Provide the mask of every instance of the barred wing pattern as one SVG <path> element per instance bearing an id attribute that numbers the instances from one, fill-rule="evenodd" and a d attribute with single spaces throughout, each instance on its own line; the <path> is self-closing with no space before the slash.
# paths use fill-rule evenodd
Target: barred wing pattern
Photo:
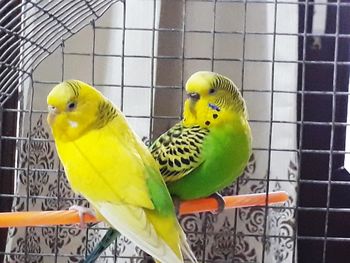
<path id="1" fill-rule="evenodd" d="M 182 123 L 178 123 L 165 133 L 160 136 L 151 146 L 150 149 L 153 156 L 159 165 L 161 173 L 165 182 L 169 182 L 176 181 L 183 177 L 199 166 L 203 161 L 201 154 L 203 142 L 209 133 L 209 130 L 200 126 L 184 127 Z"/>

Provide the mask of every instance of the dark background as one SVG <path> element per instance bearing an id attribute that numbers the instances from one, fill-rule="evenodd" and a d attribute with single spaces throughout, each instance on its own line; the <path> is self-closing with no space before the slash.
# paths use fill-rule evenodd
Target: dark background
<path id="1" fill-rule="evenodd" d="M 3 109 L 0 107 L 0 167 L 0 194 L 13 194 L 14 184 L 14 171 L 12 170 L 3 169 L 2 167 L 13 167 L 15 162 L 15 140 L 9 140 L 1 138 L 1 136 L 16 136 L 16 112 L 10 112 L 5 110 L 10 109 L 17 109 L 17 95 L 16 93 L 4 104 Z M 19 40 L 17 36 L 10 36 L 1 30 L 0 33 L 0 54 L 1 58 L 0 71 L 0 75 L 6 75 L 11 69 L 2 64 L 10 61 L 14 61 L 14 59 L 19 53 Z M 19 25 L 20 17 L 16 18 L 18 16 L 19 12 L 15 10 L 15 6 L 19 6 L 21 1 L 17 0 L 10 3 L 7 1 L 0 1 L 0 26 L 5 28 L 14 32 L 18 32 L 20 29 Z M 12 201 L 11 197 L 0 196 L 0 212 L 9 211 L 11 210 Z M 5 251 L 7 235 L 7 229 L 0 228 L 0 252 Z M 7 50 L 11 47 L 11 52 L 6 53 L 11 55 L 3 56 L 5 50 Z M 8 12 L 13 12 L 12 15 L 7 17 L 7 19 L 3 19 Z M 4 255 L 0 253 L 0 261 L 2 263 Z M 6 45 L 2 44 L 8 41 Z M 13 83 L 14 87 L 15 88 L 16 83 Z"/>
<path id="2" fill-rule="evenodd" d="M 303 55 L 303 39 L 302 35 L 299 39 L 299 76 L 298 87 L 300 92 L 304 89 L 304 95 L 298 94 L 298 121 L 306 122 L 299 126 L 300 153 L 300 172 L 301 180 L 299 196 L 298 225 L 298 262 L 305 263 L 323 262 L 324 242 L 324 237 L 350 237 L 350 213 L 330 211 L 326 208 L 350 208 L 350 185 L 336 183 L 350 180 L 350 176 L 344 168 L 344 154 L 332 151 L 345 151 L 346 126 L 337 123 L 347 123 L 347 105 L 348 95 L 340 92 L 348 92 L 349 83 L 349 65 L 339 64 L 334 69 L 334 63 L 325 64 L 321 62 L 334 62 L 336 58 L 338 62 L 349 62 L 350 37 L 338 36 L 338 52 L 336 52 L 336 36 L 321 36 L 322 47 L 318 49 L 313 46 L 314 37 L 307 37 L 305 55 Z M 336 34 L 337 13 L 339 7 L 338 34 L 350 34 L 350 6 L 327 5 L 326 34 Z M 336 241 L 327 239 L 325 262 L 333 263 L 340 262 L 348 262 L 350 257 L 350 242 L 343 240 Z M 312 22 L 314 7 L 310 1 L 305 15 L 305 5 L 300 5 L 299 12 L 299 33 L 304 34 L 304 20 L 306 16 L 307 34 L 312 32 Z M 328 212 L 328 232 L 324 231 Z M 319 63 L 309 64 L 304 61 L 314 61 Z M 308 152 L 302 152 L 306 149 L 314 151 Z M 302 208 L 315 208 L 312 210 L 307 210 Z M 349 1 L 341 1 L 341 3 L 350 3 Z M 311 240 L 310 236 L 319 238 Z M 330 195 L 328 196 L 329 184 L 330 186 Z M 336 70 L 336 77 L 333 84 L 335 72 Z M 303 82 L 303 69 L 305 78 Z M 331 0 L 333 4 L 338 3 Z M 303 0 L 298 3 L 305 3 Z M 331 146 L 331 137 L 333 141 Z"/>

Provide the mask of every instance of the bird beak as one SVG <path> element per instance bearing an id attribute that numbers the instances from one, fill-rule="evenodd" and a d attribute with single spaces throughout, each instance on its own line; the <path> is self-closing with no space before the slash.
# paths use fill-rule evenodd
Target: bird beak
<path id="1" fill-rule="evenodd" d="M 59 112 L 59 110 L 55 107 L 51 105 L 48 105 L 48 115 L 47 120 L 50 125 L 52 124 L 56 116 Z"/>
<path id="2" fill-rule="evenodd" d="M 192 114 L 192 115 L 196 116 L 196 113 L 195 106 L 199 100 L 200 98 L 200 94 L 196 92 L 189 92 L 188 94 L 187 92 L 187 96 L 189 101 L 190 106 L 189 108 Z"/>
<path id="3" fill-rule="evenodd" d="M 48 105 L 48 110 L 49 114 L 54 114 L 55 115 L 59 113 L 59 109 L 54 106 L 50 105 Z"/>

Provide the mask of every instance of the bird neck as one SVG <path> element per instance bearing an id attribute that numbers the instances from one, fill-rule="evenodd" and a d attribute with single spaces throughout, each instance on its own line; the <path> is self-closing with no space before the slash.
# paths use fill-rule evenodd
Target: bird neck
<path id="1" fill-rule="evenodd" d="M 106 100 L 101 100 L 101 101 L 98 106 L 97 114 L 96 119 L 94 124 L 94 128 L 98 129 L 103 127 L 111 121 L 118 116 L 118 111 L 117 109 L 109 100 L 105 99 Z"/>

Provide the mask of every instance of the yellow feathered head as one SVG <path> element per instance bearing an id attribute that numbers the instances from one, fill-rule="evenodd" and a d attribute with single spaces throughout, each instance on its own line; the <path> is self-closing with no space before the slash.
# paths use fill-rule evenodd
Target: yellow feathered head
<path id="1" fill-rule="evenodd" d="M 101 93 L 94 88 L 83 82 L 76 80 L 68 80 L 70 81 L 65 81 L 57 85 L 52 89 L 47 98 L 48 110 L 49 111 L 47 119 L 53 133 L 55 140 L 69 141 L 78 138 L 94 126 L 98 117 L 98 111 L 99 107 L 105 99 Z"/>
<path id="2" fill-rule="evenodd" d="M 200 71 L 193 74 L 188 80 L 186 84 L 186 92 L 188 97 L 185 102 L 184 111 L 184 116 L 187 121 L 195 123 L 196 122 L 206 121 L 205 120 L 208 114 L 214 115 L 223 115 L 223 112 L 233 115 L 241 115 L 246 116 L 246 108 L 244 100 L 235 84 L 231 80 L 224 76 L 217 73 L 206 71 Z"/>

